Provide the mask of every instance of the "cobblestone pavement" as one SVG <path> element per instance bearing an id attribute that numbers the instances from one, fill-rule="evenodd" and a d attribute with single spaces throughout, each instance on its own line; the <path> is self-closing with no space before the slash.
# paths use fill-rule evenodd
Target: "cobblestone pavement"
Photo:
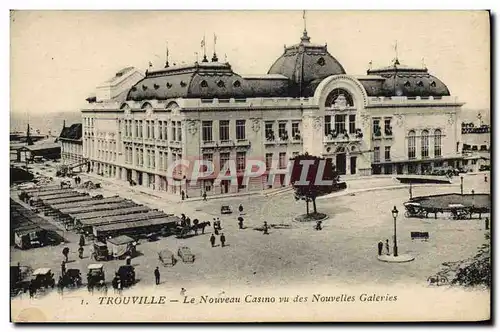
<path id="1" fill-rule="evenodd" d="M 359 193 L 317 200 L 318 211 L 329 214 L 329 219 L 323 222 L 323 231 L 316 231 L 312 223 L 293 222 L 291 218 L 305 212 L 305 204 L 294 200 L 292 191 L 266 198 L 261 195 L 237 197 L 220 200 L 182 202 L 174 203 L 131 191 L 123 187 L 106 184 L 100 192 L 106 195 L 116 194 L 164 211 L 177 214 L 185 213 L 193 219 L 210 220 L 214 217 L 220 217 L 228 246 L 211 248 L 209 240 L 212 229 L 208 228 L 205 234 L 183 239 L 168 237 L 156 242 L 142 242 L 138 247 L 140 255 L 131 261 L 136 267 L 139 284 L 154 284 L 153 269 L 160 265 L 163 284 L 157 287 L 189 287 L 202 283 L 207 286 L 221 287 L 241 284 L 250 286 L 294 284 L 298 286 L 316 282 L 334 285 L 339 283 L 364 284 L 373 282 L 386 284 L 399 282 L 426 283 L 427 277 L 437 272 L 443 262 L 457 260 L 472 256 L 484 239 L 484 221 L 479 219 L 456 221 L 442 216 L 437 219 L 405 218 L 402 203 L 408 199 L 408 188 Z M 28 250 L 11 249 L 11 262 L 36 267 L 51 267 L 59 276 L 63 245 L 58 246 Z M 392 239 L 393 229 L 393 219 L 390 211 L 395 204 L 399 210 L 397 228 L 399 251 L 417 257 L 413 262 L 401 264 L 390 264 L 377 260 L 377 244 L 379 240 Z M 157 252 L 165 247 L 176 253 L 178 246 L 189 246 L 197 258 L 193 265 L 179 261 L 174 267 L 164 267 L 159 264 Z M 85 247 L 84 260 L 77 259 L 77 237 L 68 231 L 71 263 L 67 266 L 80 268 L 84 274 L 89 263 L 89 246 Z M 413 196 L 452 192 L 459 192 L 455 178 L 453 186 L 431 185 L 413 188 Z M 485 184 L 483 175 L 466 175 L 464 179 L 465 193 L 473 187 L 476 193 L 489 192 L 489 182 Z M 244 206 L 245 229 L 239 230 L 237 224 L 238 214 L 220 215 L 221 204 L 230 205 L 235 212 L 240 203 Z M 269 236 L 253 229 L 262 226 L 263 221 L 273 224 L 286 224 L 291 228 L 271 229 Z M 410 231 L 427 231 L 430 235 L 429 242 L 411 241 Z M 107 281 L 111 280 L 112 273 L 123 261 L 105 262 Z"/>

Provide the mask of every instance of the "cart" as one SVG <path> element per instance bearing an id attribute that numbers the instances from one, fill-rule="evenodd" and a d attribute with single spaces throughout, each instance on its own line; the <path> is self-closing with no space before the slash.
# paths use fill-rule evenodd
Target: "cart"
<path id="1" fill-rule="evenodd" d="M 189 247 L 187 247 L 183 246 L 178 249 L 178 255 L 181 259 L 183 262 L 188 263 L 186 262 L 193 263 L 195 259 L 195 255 L 193 254 L 192 253 Z"/>
<path id="2" fill-rule="evenodd" d="M 418 203 L 412 202 L 407 202 L 403 204 L 406 210 L 405 213 L 405 217 L 408 218 L 414 217 L 418 218 L 422 218 L 427 217 L 427 216 L 429 212 Z"/>
<path id="3" fill-rule="evenodd" d="M 41 288 L 50 288 L 48 287 L 54 288 L 55 284 L 54 274 L 52 273 L 50 268 L 38 268 L 32 274 L 33 278 L 31 281 L 31 283 L 36 291 L 37 290 Z"/>
<path id="4" fill-rule="evenodd" d="M 162 266 L 173 266 L 175 265 L 177 261 L 174 254 L 170 250 L 166 249 L 164 249 L 158 253 L 160 262 L 164 265 Z"/>
<path id="5" fill-rule="evenodd" d="M 82 281 L 81 274 L 79 269 L 68 269 L 64 275 L 60 277 L 58 283 L 58 287 L 79 287 L 82 285 Z"/>
<path id="6" fill-rule="evenodd" d="M 103 260 L 106 261 L 110 258 L 108 248 L 106 244 L 101 242 L 94 242 L 93 247 L 93 251 L 92 256 L 94 260 L 99 261 Z"/>
<path id="7" fill-rule="evenodd" d="M 105 282 L 105 274 L 103 268 L 103 264 L 90 264 L 89 266 L 88 264 L 87 283 L 88 287 L 93 288 L 91 287 L 99 286 L 100 284 Z"/>

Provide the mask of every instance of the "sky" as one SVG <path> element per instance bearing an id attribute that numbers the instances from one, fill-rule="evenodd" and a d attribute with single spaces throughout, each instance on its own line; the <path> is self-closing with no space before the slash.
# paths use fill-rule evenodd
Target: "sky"
<path id="1" fill-rule="evenodd" d="M 264 74 L 283 52 L 283 46 L 298 43 L 304 27 L 303 11 L 13 11 L 10 18 L 11 32 L 10 66 L 11 112 L 30 114 L 78 110 L 86 104 L 85 99 L 95 92 L 95 87 L 112 76 L 123 67 L 132 66 L 144 71 L 151 60 L 155 68 L 164 66 L 167 41 L 171 63 L 193 63 L 196 59 L 195 51 L 202 55 L 201 41 L 205 35 L 208 57 L 213 53 L 213 35 L 217 35 L 216 50 L 220 60 L 224 60 L 225 54 L 234 71 L 240 74 Z M 455 96 L 466 103 L 465 108 L 482 109 L 490 107 L 490 31 L 488 13 L 478 11 L 356 11 L 306 11 L 306 25 L 312 43 L 328 44 L 328 50 L 343 66 L 348 74 L 364 76 L 371 60 L 374 68 L 389 65 L 395 56 L 394 46 L 397 40 L 399 61 L 403 64 L 420 67 L 424 63 L 430 73 L 441 79 Z"/>

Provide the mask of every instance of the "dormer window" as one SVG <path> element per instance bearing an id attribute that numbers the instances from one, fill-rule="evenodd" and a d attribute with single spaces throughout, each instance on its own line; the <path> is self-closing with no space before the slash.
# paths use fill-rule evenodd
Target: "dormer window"
<path id="1" fill-rule="evenodd" d="M 240 81 L 236 80 L 233 84 L 233 86 L 237 88 L 241 86 L 241 85 Z"/>
<path id="2" fill-rule="evenodd" d="M 200 84 L 201 86 L 201 87 L 205 88 L 208 87 L 208 84 L 206 80 L 202 80 Z"/>
<path id="3" fill-rule="evenodd" d="M 135 86 L 130 89 L 134 92 L 137 91 L 137 88 Z"/>
<path id="4" fill-rule="evenodd" d="M 169 90 L 172 86 L 172 84 L 168 82 L 167 81 L 166 86 Z"/>
<path id="5" fill-rule="evenodd" d="M 320 57 L 317 62 L 318 65 L 323 66 L 325 65 L 325 61 L 323 57 Z"/>
<path id="6" fill-rule="evenodd" d="M 143 91 L 147 90 L 148 87 L 146 85 L 142 85 L 142 87 Z"/>
<path id="7" fill-rule="evenodd" d="M 187 85 L 187 83 L 183 81 L 180 82 L 181 87 L 186 87 Z"/>
<path id="8" fill-rule="evenodd" d="M 417 84 L 418 87 L 423 87 L 424 85 L 422 81 L 418 81 Z"/>
<path id="9" fill-rule="evenodd" d="M 405 81 L 404 86 L 405 87 L 410 87 L 411 85 L 409 81 Z"/>
<path id="10" fill-rule="evenodd" d="M 160 86 L 158 84 L 154 84 L 154 88 L 155 90 L 159 89 Z"/>
<path id="11" fill-rule="evenodd" d="M 436 82 L 434 81 L 433 80 L 430 84 L 431 87 L 436 87 Z"/>
<path id="12" fill-rule="evenodd" d="M 217 86 L 221 88 L 225 87 L 225 85 L 224 81 L 220 80 L 219 80 L 217 84 Z"/>

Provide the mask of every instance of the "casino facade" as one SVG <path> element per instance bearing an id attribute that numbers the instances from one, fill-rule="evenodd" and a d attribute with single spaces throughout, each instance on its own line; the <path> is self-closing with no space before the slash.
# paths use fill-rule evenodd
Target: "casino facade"
<path id="1" fill-rule="evenodd" d="M 215 54 L 191 65 L 170 66 L 167 60 L 164 68 L 148 70 L 144 75 L 133 68 L 126 68 L 97 88 L 96 96 L 88 99 L 89 104 L 82 111 L 84 157 L 90 161 L 90 172 L 124 181 L 134 180 L 138 185 L 177 194 L 187 189 L 189 197 L 201 195 L 204 190 L 209 195 L 268 189 L 269 172 L 245 185 L 240 180 L 236 186 L 226 181 L 217 183 L 213 174 L 190 184 L 189 172 L 176 169 L 173 179 L 166 177 L 166 169 L 177 160 L 199 158 L 215 162 L 216 168 L 222 168 L 226 160 L 235 160 L 238 174 L 243 174 L 247 160 L 254 159 L 263 160 L 269 169 L 286 168 L 288 159 L 303 152 L 332 159 L 339 173 L 347 176 L 362 176 L 382 174 L 421 174 L 437 166 L 459 166 L 462 158 L 460 116 L 462 104 L 452 96 L 446 85 L 426 69 L 401 65 L 397 58 L 387 67 L 370 69 L 363 75 L 348 75 L 339 61 L 329 53 L 326 45 L 313 44 L 305 29 L 299 43 L 285 48 L 283 53 L 264 75 L 243 76 L 233 71 L 229 63 L 220 61 Z M 281 187 L 284 176 L 274 176 L 273 187 Z M 186 180 L 190 186 L 183 187 L 180 180 Z"/>

